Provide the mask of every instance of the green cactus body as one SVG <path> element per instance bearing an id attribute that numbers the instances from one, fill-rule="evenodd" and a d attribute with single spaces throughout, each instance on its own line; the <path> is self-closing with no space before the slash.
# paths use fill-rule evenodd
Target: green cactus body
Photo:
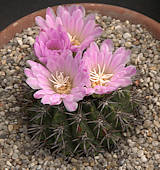
<path id="1" fill-rule="evenodd" d="M 57 110 L 54 114 L 53 118 L 52 116 L 51 128 L 50 126 L 51 132 L 50 132 L 51 134 L 51 140 L 54 136 L 54 141 L 55 142 L 51 143 L 52 148 L 58 148 L 56 149 L 63 152 L 67 155 L 71 153 L 73 149 L 71 148 L 73 148 L 72 144 L 70 128 L 67 120 L 67 115 L 62 112 L 63 111 Z M 53 136 L 52 135 L 53 133 L 55 135 Z"/>
<path id="2" fill-rule="evenodd" d="M 28 101 L 29 101 L 33 101 L 31 105 L 31 102 L 25 106 L 25 111 L 29 117 L 30 120 L 29 125 L 29 132 L 32 138 L 38 138 L 39 142 L 42 143 L 50 149 L 55 153 L 61 153 L 67 156 L 72 154 L 75 155 L 81 153 L 87 155 L 94 155 L 106 149 L 110 149 L 114 144 L 115 146 L 124 131 L 131 130 L 135 126 L 135 122 L 137 122 L 136 113 L 138 105 L 134 103 L 131 99 L 131 95 L 130 93 L 131 89 L 127 88 L 128 89 L 121 89 L 111 94 L 101 95 L 96 95 L 85 97 L 83 101 L 80 101 L 78 109 L 74 112 L 70 113 L 66 111 L 63 105 L 55 106 L 42 105 L 39 101 L 32 98 L 27 97 Z"/>

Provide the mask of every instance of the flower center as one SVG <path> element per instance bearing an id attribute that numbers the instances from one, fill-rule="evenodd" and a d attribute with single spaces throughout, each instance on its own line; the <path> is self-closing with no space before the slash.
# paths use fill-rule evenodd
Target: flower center
<path id="1" fill-rule="evenodd" d="M 54 44 L 56 43 L 52 40 L 48 40 L 46 43 L 47 48 L 50 50 L 59 50 L 58 46 L 56 45 L 58 44 Z"/>
<path id="2" fill-rule="evenodd" d="M 69 94 L 71 90 L 71 81 L 69 76 L 65 76 L 63 72 L 60 72 L 56 71 L 55 77 L 52 73 L 51 76 L 52 77 L 48 80 L 52 83 L 52 87 L 55 92 L 61 94 Z"/>
<path id="3" fill-rule="evenodd" d="M 90 79 L 92 88 L 93 88 L 97 85 L 103 86 L 107 86 L 106 85 L 110 80 L 112 78 L 113 74 L 106 74 L 104 73 L 105 69 L 105 64 L 101 70 L 101 68 L 99 64 L 97 65 L 98 69 L 94 68 L 91 72 L 90 70 Z"/>
<path id="4" fill-rule="evenodd" d="M 76 35 L 72 36 L 72 35 L 68 33 L 68 35 L 72 45 L 77 45 L 77 46 L 81 44 L 80 42 L 76 37 Z"/>

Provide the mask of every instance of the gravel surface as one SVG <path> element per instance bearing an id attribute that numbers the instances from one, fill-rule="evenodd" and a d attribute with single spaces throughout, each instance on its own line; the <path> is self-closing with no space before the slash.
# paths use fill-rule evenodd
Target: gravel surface
<path id="1" fill-rule="evenodd" d="M 32 148 L 33 144 L 27 134 L 27 127 L 22 121 L 23 117 L 21 111 L 22 104 L 19 100 L 23 97 L 22 93 L 27 86 L 25 83 L 25 77 L 23 71 L 26 66 L 26 60 L 34 58 L 33 51 L 33 45 L 35 37 L 39 30 L 36 26 L 25 30 L 20 34 L 16 34 L 15 38 L 8 43 L 4 48 L 0 50 L 0 113 L 0 169 L 9 170 L 9 169 L 18 170 L 84 170 L 105 170 L 156 170 L 160 170 L 160 41 L 153 38 L 151 34 L 140 25 L 136 25 L 129 23 L 129 21 L 122 22 L 107 16 L 97 16 L 97 22 L 101 24 L 104 30 L 102 37 L 98 39 L 98 43 L 107 38 L 112 39 L 116 47 L 124 46 L 132 51 L 131 60 L 131 64 L 136 65 L 138 72 L 134 86 L 136 95 L 144 100 L 144 104 L 140 106 L 140 112 L 143 116 L 143 121 L 142 125 L 137 126 L 133 134 L 128 133 L 124 134 L 127 137 L 119 143 L 119 148 L 111 153 L 99 154 L 93 158 L 91 157 L 71 158 L 69 163 L 60 157 L 52 157 L 49 152 L 44 150 L 39 150 L 32 154 Z"/>

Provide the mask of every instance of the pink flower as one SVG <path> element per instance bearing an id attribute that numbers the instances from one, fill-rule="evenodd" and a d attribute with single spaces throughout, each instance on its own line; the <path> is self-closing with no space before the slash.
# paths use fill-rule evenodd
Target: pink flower
<path id="1" fill-rule="evenodd" d="M 36 99 L 40 99 L 43 104 L 55 105 L 59 105 L 63 100 L 64 105 L 68 111 L 74 111 L 77 109 L 78 105 L 78 101 L 82 100 L 85 95 L 85 91 L 84 86 L 86 82 L 88 77 L 84 69 L 82 70 L 80 65 L 81 61 L 81 54 L 80 52 L 73 58 L 71 51 L 65 51 L 67 52 L 63 52 L 60 56 L 54 58 L 50 58 L 47 63 L 46 67 L 45 67 L 38 63 L 30 60 L 28 62 L 29 66 L 30 64 L 31 69 L 27 68 L 25 70 L 25 74 L 27 78 L 26 82 L 31 88 L 39 90 L 33 94 Z"/>
<path id="2" fill-rule="evenodd" d="M 90 43 L 94 41 L 102 32 L 102 29 L 96 25 L 94 18 L 95 19 L 93 15 L 89 15 L 85 17 L 85 9 L 81 6 L 74 5 L 70 6 L 62 7 L 64 6 L 58 6 L 57 11 L 57 16 L 56 16 L 51 8 L 48 8 L 46 12 L 46 20 L 45 20 L 41 17 L 36 17 L 36 21 L 37 25 L 39 25 L 42 30 L 46 30 L 49 28 L 54 28 L 58 26 L 59 24 L 63 26 L 69 38 L 72 45 L 71 48 L 72 51 L 76 52 L 79 50 L 83 50 L 88 47 Z"/>
<path id="3" fill-rule="evenodd" d="M 54 28 L 54 30 L 57 26 L 62 24 L 61 21 L 61 19 L 57 16 L 55 14 L 53 10 L 51 10 L 53 9 L 49 7 L 48 9 L 47 7 L 46 14 L 46 19 L 44 19 L 40 16 L 37 16 L 35 19 L 36 23 L 43 31 L 48 29 L 50 28 Z"/>
<path id="4" fill-rule="evenodd" d="M 116 90 L 119 88 L 128 86 L 128 85 L 132 84 L 132 82 L 131 77 L 135 75 L 136 73 L 136 68 L 133 66 L 129 66 L 125 67 L 125 66 L 129 59 L 130 51 L 125 49 L 124 47 L 119 48 L 112 54 L 113 47 L 112 42 L 111 40 L 105 40 L 99 49 L 96 43 L 94 42 L 93 42 L 84 54 L 83 61 L 86 67 L 87 67 L 87 71 L 89 75 L 89 79 L 87 85 L 87 94 L 94 94 L 92 93 L 99 94 L 106 94 Z"/>
<path id="5" fill-rule="evenodd" d="M 62 50 L 69 49 L 71 45 L 68 36 L 62 29 L 59 25 L 56 29 L 51 28 L 46 30 L 47 31 L 41 31 L 39 35 L 36 38 L 36 40 L 34 46 L 35 53 L 38 58 L 42 63 L 46 64 L 47 62 L 47 58 L 50 57 L 55 56 L 57 52 L 59 54 L 64 51 Z"/>

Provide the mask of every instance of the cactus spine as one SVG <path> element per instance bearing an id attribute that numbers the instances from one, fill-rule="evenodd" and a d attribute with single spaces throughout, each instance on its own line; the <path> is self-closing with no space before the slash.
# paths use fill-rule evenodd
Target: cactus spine
<path id="1" fill-rule="evenodd" d="M 31 135 L 32 139 L 36 138 L 39 142 L 39 147 L 44 146 L 50 149 L 54 153 L 61 153 L 66 156 L 71 155 L 83 154 L 88 155 L 94 155 L 105 150 L 111 150 L 117 143 L 121 137 L 123 132 L 127 131 L 133 128 L 137 122 L 136 115 L 138 105 L 132 100 L 131 91 L 128 87 L 124 89 L 120 89 L 116 91 L 111 94 L 101 95 L 102 96 L 96 95 L 89 96 L 84 98 L 84 100 L 79 102 L 79 108 L 74 112 L 70 113 L 65 110 L 63 104 L 56 106 L 43 105 L 37 100 L 30 96 L 26 97 L 29 102 L 25 104 L 25 112 L 29 118 L 29 134 Z"/>

